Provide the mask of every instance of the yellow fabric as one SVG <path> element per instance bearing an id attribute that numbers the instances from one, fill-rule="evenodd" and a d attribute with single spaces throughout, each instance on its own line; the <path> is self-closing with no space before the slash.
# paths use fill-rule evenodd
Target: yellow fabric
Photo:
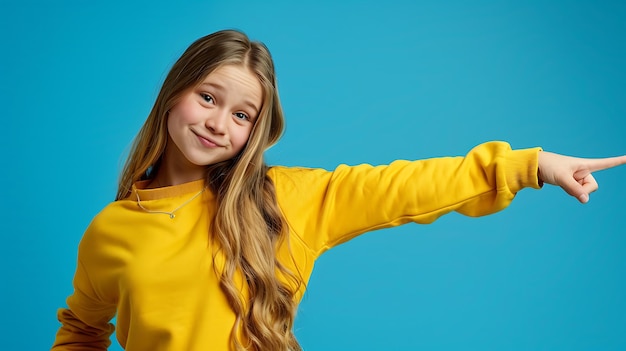
<path id="1" fill-rule="evenodd" d="M 54 350 L 105 350 L 114 327 L 109 322 L 117 314 L 117 337 L 121 345 L 130 351 L 187 350 L 228 350 L 229 338 L 235 317 L 220 289 L 214 269 L 216 248 L 210 241 L 208 233 L 209 221 L 215 209 L 214 196 L 207 190 L 175 212 L 175 219 L 160 213 L 148 213 L 137 205 L 137 194 L 146 210 L 170 212 L 203 190 L 204 181 L 197 181 L 176 186 L 156 189 L 141 189 L 142 183 L 137 184 L 129 198 L 111 203 L 93 219 L 80 244 L 77 269 L 74 281 L 75 292 L 67 300 L 68 309 L 59 309 L 58 317 L 62 324 L 55 341 Z M 387 166 L 339 166 L 333 172 L 317 169 L 274 167 L 268 173 L 275 184 L 278 203 L 289 225 L 292 260 L 286 244 L 280 248 L 279 258 L 308 282 L 316 258 L 326 250 L 365 232 L 410 222 L 429 223 L 446 213 L 456 211 L 469 216 L 480 216 L 496 212 L 506 207 L 523 187 L 539 188 L 537 173 L 538 148 L 512 151 L 507 143 L 492 142 L 478 146 L 465 156 L 414 161 L 397 161 Z"/>

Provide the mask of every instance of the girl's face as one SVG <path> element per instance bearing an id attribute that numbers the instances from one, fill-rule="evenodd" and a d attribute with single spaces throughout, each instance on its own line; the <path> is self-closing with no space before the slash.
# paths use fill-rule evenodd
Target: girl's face
<path id="1" fill-rule="evenodd" d="M 198 179 L 204 176 L 205 166 L 231 159 L 243 149 L 250 135 L 253 126 L 261 108 L 263 92 L 261 84 L 256 76 L 245 67 L 236 65 L 224 65 L 210 73 L 200 85 L 182 95 L 178 103 L 170 110 L 167 123 L 169 139 L 161 167 L 165 166 L 170 177 L 181 176 L 185 178 L 193 177 Z M 172 173 L 187 173 L 186 175 Z"/>

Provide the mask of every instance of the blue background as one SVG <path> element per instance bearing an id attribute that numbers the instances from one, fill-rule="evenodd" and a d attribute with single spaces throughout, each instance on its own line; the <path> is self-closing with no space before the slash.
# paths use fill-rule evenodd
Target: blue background
<path id="1" fill-rule="evenodd" d="M 588 157 L 626 154 L 626 3 L 621 1 L 309 1 L 301 2 L 113 1 L 2 1 L 0 8 L 0 95 L 2 110 L 2 199 L 0 203 L 2 298 L 2 350 L 48 349 L 59 325 L 54 314 L 71 292 L 77 245 L 91 218 L 115 196 L 117 177 L 132 139 L 146 117 L 168 68 L 194 39 L 222 28 L 237 28 L 266 43 L 274 55 L 288 126 L 282 141 L 267 153 L 268 163 L 332 168 L 339 164 L 386 163 L 399 158 L 410 159 L 463 154 L 476 144 L 493 139 L 507 140 L 516 148 L 540 146 L 547 150 Z M 507 211 L 475 220 L 453 213 L 428 226 L 409 225 L 367 234 L 329 252 L 319 260 L 298 315 L 295 332 L 306 350 L 626 350 L 626 242 L 625 189 L 626 166 L 595 174 L 601 188 L 585 206 L 555 188 L 522 191 Z"/>

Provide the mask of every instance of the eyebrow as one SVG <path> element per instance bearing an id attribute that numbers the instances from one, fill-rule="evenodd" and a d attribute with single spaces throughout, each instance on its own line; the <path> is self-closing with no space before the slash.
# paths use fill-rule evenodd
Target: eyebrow
<path id="1" fill-rule="evenodd" d="M 222 92 L 226 91 L 226 90 L 222 85 L 215 83 L 208 82 L 204 82 L 200 84 L 200 87 L 206 86 L 211 87 L 218 90 Z M 244 99 L 243 103 L 254 110 L 254 111 L 257 117 L 259 113 L 259 108 L 255 107 L 257 106 L 249 100 L 248 99 Z"/>

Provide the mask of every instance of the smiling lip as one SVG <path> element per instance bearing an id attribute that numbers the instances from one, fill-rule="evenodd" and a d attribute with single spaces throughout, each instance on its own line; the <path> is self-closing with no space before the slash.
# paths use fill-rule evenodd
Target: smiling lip
<path id="1" fill-rule="evenodd" d="M 208 148 L 215 148 L 223 146 L 219 144 L 208 138 L 202 136 L 198 134 L 195 134 L 202 145 Z"/>

